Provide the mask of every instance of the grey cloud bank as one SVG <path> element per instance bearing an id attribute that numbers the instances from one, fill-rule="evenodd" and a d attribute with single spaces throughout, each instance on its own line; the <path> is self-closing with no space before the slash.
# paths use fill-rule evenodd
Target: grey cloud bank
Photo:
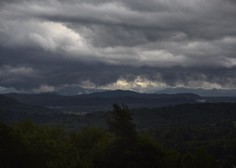
<path id="1" fill-rule="evenodd" d="M 58 0 L 44 0 L 40 1 L 32 0 L 0 0 L 0 86 L 5 89 L 9 88 L 29 92 L 52 91 L 67 85 L 77 85 L 87 87 L 113 89 L 130 89 L 140 91 L 145 91 L 171 87 L 199 88 L 208 89 L 236 89 L 236 3 L 232 0 L 149 0 L 145 1 L 125 0 L 110 1 L 104 0 L 83 0 L 79 1 L 71 0 L 66 1 Z"/>

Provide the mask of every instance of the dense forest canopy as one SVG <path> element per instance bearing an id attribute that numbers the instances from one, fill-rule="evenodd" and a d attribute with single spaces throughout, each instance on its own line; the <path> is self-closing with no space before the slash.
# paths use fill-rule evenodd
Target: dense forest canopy
<path id="1" fill-rule="evenodd" d="M 201 114 L 205 118 L 212 118 L 213 114 L 209 113 L 204 115 L 204 105 L 180 105 L 167 108 L 153 109 L 141 109 L 135 112 L 129 110 L 127 106 L 123 105 L 120 106 L 115 104 L 112 111 L 106 115 L 106 119 L 107 126 L 103 128 L 88 127 L 78 130 L 66 130 L 61 127 L 42 125 L 37 125 L 30 121 L 24 121 L 13 124 L 5 124 L 1 121 L 0 128 L 0 137 L 1 163 L 0 167 L 8 168 L 17 167 L 48 167 L 52 168 L 57 167 L 67 167 L 104 168 L 108 167 L 139 168 L 147 167 L 180 168 L 205 168 L 215 168 L 219 167 L 230 168 L 235 165 L 236 157 L 236 136 L 235 122 L 223 124 L 231 121 L 226 117 L 222 122 L 215 125 L 199 124 L 188 126 L 184 124 L 177 127 L 175 125 L 163 125 L 155 129 L 154 125 L 151 129 L 138 129 L 137 116 L 144 115 L 145 111 L 148 113 L 158 113 L 159 117 L 167 118 L 178 121 L 188 119 L 187 110 L 191 109 L 196 112 L 196 116 Z M 220 114 L 230 113 L 232 118 L 232 111 L 233 104 L 221 104 L 222 109 L 218 109 Z M 217 106 L 207 104 L 206 109 L 212 109 Z M 177 114 L 173 116 L 169 115 L 172 110 Z M 136 121 L 133 119 L 136 114 Z"/>

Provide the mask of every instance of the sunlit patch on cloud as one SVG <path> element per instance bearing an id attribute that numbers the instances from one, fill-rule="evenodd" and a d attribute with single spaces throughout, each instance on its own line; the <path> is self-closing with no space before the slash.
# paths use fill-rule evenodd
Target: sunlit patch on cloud
<path id="1" fill-rule="evenodd" d="M 6 41 L 5 45 L 12 47 L 18 46 L 21 47 L 29 47 L 27 46 L 39 47 L 45 50 L 54 51 L 59 50 L 72 51 L 76 49 L 78 50 L 83 48 L 86 47 L 84 43 L 85 43 L 82 36 L 72 30 L 68 28 L 64 25 L 60 23 L 52 22 L 41 22 L 35 21 L 27 22 L 23 21 L 18 23 L 12 22 L 8 23 L 9 29 L 8 39 L 6 39 Z"/>
<path id="2" fill-rule="evenodd" d="M 129 81 L 123 78 L 118 79 L 116 82 L 103 86 L 102 86 L 98 88 L 105 89 L 114 90 L 118 89 L 127 90 L 132 90 L 140 92 L 147 92 L 152 90 L 153 89 L 162 89 L 166 87 L 166 84 L 161 82 L 156 81 L 152 81 L 147 79 L 143 77 L 137 76 L 138 77 L 131 81 Z"/>
<path id="3" fill-rule="evenodd" d="M 41 85 L 40 87 L 32 89 L 33 90 L 24 90 L 21 92 L 25 92 L 28 93 L 26 92 L 31 93 L 46 93 L 55 91 L 55 87 L 47 85 Z"/>

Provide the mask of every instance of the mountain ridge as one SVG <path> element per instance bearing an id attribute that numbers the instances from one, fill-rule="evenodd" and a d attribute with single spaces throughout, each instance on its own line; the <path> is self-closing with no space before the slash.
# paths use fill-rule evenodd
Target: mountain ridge
<path id="1" fill-rule="evenodd" d="M 58 109 L 63 112 L 91 112 L 105 110 L 109 110 L 112 104 L 126 104 L 132 108 L 143 108 L 147 107 L 151 108 L 160 107 L 179 104 L 190 103 L 196 103 L 201 102 L 199 103 L 210 102 L 236 102 L 236 97 L 203 97 L 196 94 L 188 93 L 167 94 L 145 93 L 140 93 L 128 90 L 114 90 L 112 91 L 106 91 L 87 94 L 76 95 L 70 96 L 61 95 L 57 93 L 52 93 L 30 94 L 18 94 L 20 93 L 12 94 L 5 94 L 5 96 L 13 98 L 17 100 L 22 103 L 34 105 L 46 106 L 58 110 Z"/>
<path id="2" fill-rule="evenodd" d="M 44 118 L 44 116 L 52 116 L 58 113 L 54 110 L 43 106 L 37 105 L 33 105 L 22 103 L 17 100 L 13 98 L 0 95 L 0 120 L 3 120 L 7 122 L 13 122 L 21 120 L 25 120 L 32 119 L 32 118 L 36 121 L 41 122 L 42 118 Z"/>

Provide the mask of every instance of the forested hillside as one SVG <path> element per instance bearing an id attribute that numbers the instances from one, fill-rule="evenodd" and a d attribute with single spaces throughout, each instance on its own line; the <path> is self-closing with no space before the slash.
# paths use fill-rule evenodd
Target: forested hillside
<path id="1" fill-rule="evenodd" d="M 232 165 L 236 165 L 236 103 L 206 103 L 184 104 L 158 108 L 149 108 L 133 109 L 129 110 L 126 106 L 114 106 L 112 112 L 104 111 L 89 113 L 63 113 L 40 106 L 27 105 L 19 102 L 11 98 L 0 96 L 0 116 L 2 121 L 0 130 L 1 142 L 1 148 L 4 167 L 9 164 L 13 167 L 11 160 L 15 160 L 15 167 L 19 164 L 29 167 L 36 167 L 36 162 L 39 167 L 62 167 L 67 164 L 68 167 L 106 167 L 117 167 L 126 167 L 118 164 L 125 158 L 131 157 L 126 166 L 127 167 L 137 167 L 137 163 L 146 167 L 192 167 L 197 166 L 204 167 L 208 167 L 212 164 L 216 167 L 232 168 Z M 144 157 L 151 165 L 144 161 L 140 164 Z M 149 156 L 147 151 L 153 151 Z M 118 160 L 111 162 L 115 158 Z M 154 163 L 155 160 L 159 161 Z"/>
<path id="2" fill-rule="evenodd" d="M 205 148 L 198 148 L 184 152 L 184 153 L 173 148 L 167 148 L 162 146 L 157 140 L 153 138 L 146 132 L 138 131 L 132 121 L 132 115 L 127 107 L 128 106 L 122 106 L 114 105 L 112 110 L 106 118 L 108 127 L 107 129 L 91 128 L 86 128 L 79 131 L 64 131 L 63 129 L 59 128 L 43 126 L 38 126 L 29 121 L 16 124 L 10 126 L 0 123 L 0 150 L 1 148 L 0 166 L 5 168 L 24 167 L 34 167 L 38 168 L 47 167 L 52 168 L 63 167 L 74 168 L 78 167 L 83 168 L 121 168 L 141 168 L 145 167 L 162 168 L 189 168 L 207 168 L 212 167 L 216 168 L 221 167 L 232 167 L 235 163 L 233 159 L 235 155 L 230 155 L 231 159 L 219 159 L 214 156 Z"/>

